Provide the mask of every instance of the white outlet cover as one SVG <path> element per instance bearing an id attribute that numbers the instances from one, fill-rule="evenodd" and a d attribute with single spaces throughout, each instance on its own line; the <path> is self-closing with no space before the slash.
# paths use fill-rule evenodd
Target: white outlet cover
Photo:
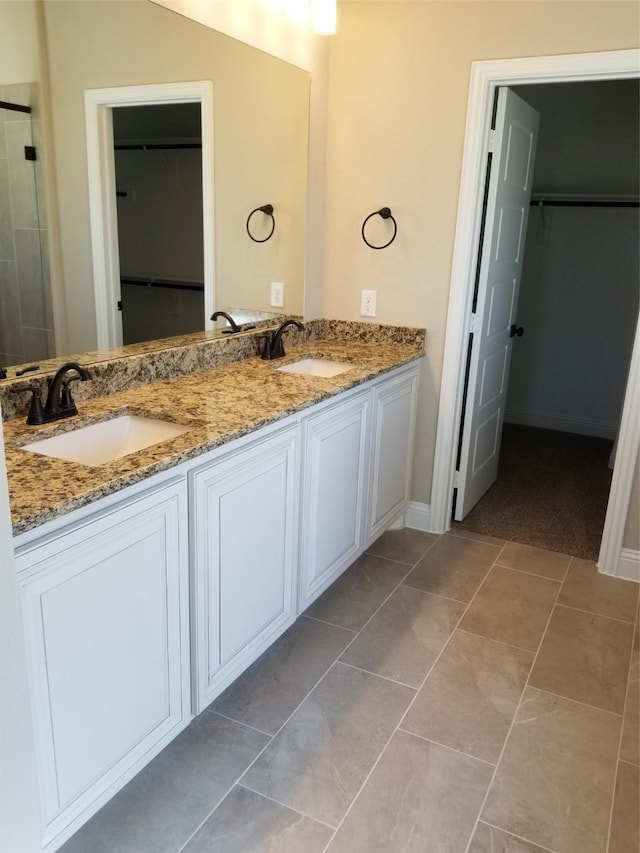
<path id="1" fill-rule="evenodd" d="M 361 295 L 361 316 L 376 317 L 376 310 L 377 290 L 362 290 Z"/>
<path id="2" fill-rule="evenodd" d="M 280 282 L 271 282 L 271 297 L 270 301 L 271 307 L 284 307 L 284 283 Z"/>

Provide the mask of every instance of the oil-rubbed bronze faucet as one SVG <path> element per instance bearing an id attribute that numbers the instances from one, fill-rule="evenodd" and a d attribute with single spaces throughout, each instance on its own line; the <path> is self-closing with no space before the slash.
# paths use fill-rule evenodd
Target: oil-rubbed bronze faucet
<path id="1" fill-rule="evenodd" d="M 285 352 L 282 340 L 282 333 L 289 325 L 295 325 L 299 330 L 304 331 L 305 329 L 304 325 L 293 319 L 287 319 L 270 335 L 266 336 L 264 349 L 260 358 L 268 360 L 284 357 Z"/>
<path id="2" fill-rule="evenodd" d="M 236 333 L 241 331 L 240 327 L 230 315 L 226 311 L 220 310 L 213 313 L 210 319 L 213 321 L 221 317 L 225 318 L 228 322 L 230 326 L 230 329 L 223 329 L 223 332 L 230 333 Z"/>
<path id="3" fill-rule="evenodd" d="M 48 423 L 77 414 L 77 409 L 71 394 L 69 385 L 70 381 L 78 378 L 82 381 L 90 380 L 91 376 L 87 370 L 75 362 L 67 362 L 59 368 L 50 382 L 46 401 L 43 408 L 40 397 L 40 390 L 37 386 L 32 389 L 32 398 L 30 410 L 26 422 L 31 425 L 38 425 Z M 67 374 L 73 370 L 79 375 L 66 378 Z"/>

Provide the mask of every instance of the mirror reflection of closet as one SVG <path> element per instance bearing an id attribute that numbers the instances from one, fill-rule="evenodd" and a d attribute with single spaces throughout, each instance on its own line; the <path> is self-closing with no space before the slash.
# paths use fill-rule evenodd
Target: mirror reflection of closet
<path id="1" fill-rule="evenodd" d="M 199 102 L 118 107 L 113 109 L 114 152 L 116 182 L 123 344 L 129 344 L 200 331 L 204 328 L 204 276 L 201 124 Z"/>
<path id="2" fill-rule="evenodd" d="M 54 329 L 48 259 L 42 161 L 38 159 L 40 128 L 37 111 L 37 84 L 14 84 L 0 86 L 0 368 L 25 362 L 36 362 L 55 355 Z"/>

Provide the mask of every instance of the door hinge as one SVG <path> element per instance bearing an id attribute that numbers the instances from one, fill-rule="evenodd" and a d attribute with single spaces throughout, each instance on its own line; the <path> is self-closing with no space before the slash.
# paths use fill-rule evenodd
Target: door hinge
<path id="1" fill-rule="evenodd" d="M 122 302 L 123 301 L 119 300 L 117 302 L 117 310 L 121 312 L 123 310 L 122 307 Z"/>
<path id="2" fill-rule="evenodd" d="M 481 332 L 481 323 L 479 315 L 475 313 L 472 313 L 470 323 L 470 333 L 475 334 Z"/>
<path id="3" fill-rule="evenodd" d="M 464 483 L 464 477 L 460 471 L 456 470 L 454 474 L 454 488 L 460 488 Z"/>
<path id="4" fill-rule="evenodd" d="M 488 153 L 495 153 L 499 146 L 500 142 L 500 133 L 498 129 L 490 129 L 489 133 L 488 148 Z"/>
<path id="5" fill-rule="evenodd" d="M 35 146 L 24 146 L 24 150 L 25 160 L 30 161 L 37 161 L 37 155 Z"/>

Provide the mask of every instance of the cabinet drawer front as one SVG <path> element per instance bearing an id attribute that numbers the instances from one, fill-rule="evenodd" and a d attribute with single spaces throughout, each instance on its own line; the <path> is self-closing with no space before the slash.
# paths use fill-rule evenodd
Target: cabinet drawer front
<path id="1" fill-rule="evenodd" d="M 27 646 L 46 820 L 48 824 L 65 809 L 69 821 L 87 805 L 81 796 L 92 788 L 94 797 L 109 787 L 129 767 L 184 719 L 188 711 L 183 700 L 189 694 L 181 679 L 185 676 L 187 577 L 186 553 L 180 545 L 179 524 L 187 500 L 183 483 L 178 494 L 161 494 L 134 502 L 17 557 L 26 628 Z"/>
<path id="2" fill-rule="evenodd" d="M 195 522 L 192 532 L 192 547 L 194 555 L 195 629 L 195 655 L 197 682 L 197 708 L 201 710 L 268 645 L 270 640 L 293 620 L 295 595 L 295 548 L 299 429 L 297 426 L 241 453 L 213 463 L 210 468 L 196 473 L 193 480 Z"/>

